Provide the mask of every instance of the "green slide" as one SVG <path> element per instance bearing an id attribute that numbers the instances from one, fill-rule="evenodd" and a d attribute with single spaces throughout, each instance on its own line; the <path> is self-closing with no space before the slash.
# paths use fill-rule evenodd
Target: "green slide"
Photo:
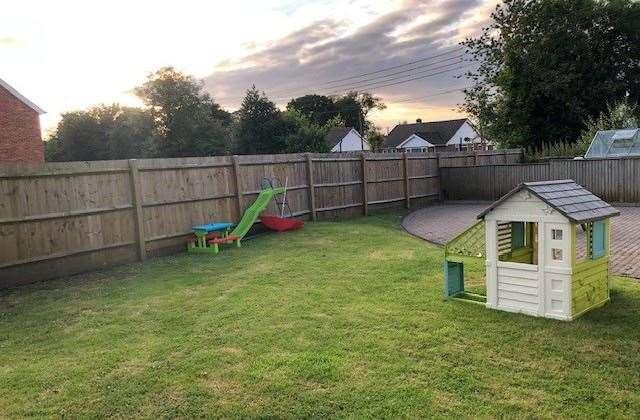
<path id="1" fill-rule="evenodd" d="M 242 238 L 244 237 L 255 222 L 258 217 L 265 209 L 274 196 L 284 193 L 285 189 L 284 187 L 277 187 L 275 188 L 267 188 L 262 190 L 253 204 L 245 211 L 243 216 L 229 236 L 233 237 Z"/>

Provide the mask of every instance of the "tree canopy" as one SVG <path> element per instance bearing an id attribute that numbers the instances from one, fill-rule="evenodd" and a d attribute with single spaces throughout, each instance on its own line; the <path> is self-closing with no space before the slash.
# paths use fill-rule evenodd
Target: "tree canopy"
<path id="1" fill-rule="evenodd" d="M 479 69 L 466 75 L 474 85 L 465 91 L 465 102 L 461 109 L 472 116 L 485 135 L 505 146 L 533 146 L 565 141 L 576 142 L 588 119 L 596 117 L 606 110 L 607 106 L 627 96 L 633 102 L 640 100 L 640 3 L 630 0 L 504 0 L 491 15 L 491 22 L 478 37 L 467 39 L 462 43 L 473 59 L 479 61 Z"/>
<path id="2" fill-rule="evenodd" d="M 313 123 L 319 125 L 323 125 L 336 116 L 337 114 L 336 106 L 331 98 L 327 96 L 314 94 L 310 94 L 293 99 L 287 104 L 286 109 L 289 111 L 295 110 L 306 117 Z"/>
<path id="3" fill-rule="evenodd" d="M 272 101 L 267 98 L 265 94 L 261 92 L 254 86 L 247 91 L 237 115 L 238 119 L 236 130 L 236 152 L 244 154 L 265 154 L 282 152 L 286 147 L 282 136 L 285 131 L 285 125 L 282 119 L 280 111 Z"/>
<path id="4" fill-rule="evenodd" d="M 383 109 L 384 105 L 379 98 L 367 93 L 352 92 L 340 97 L 309 95 L 292 100 L 287 106 L 287 111 L 283 112 L 268 98 L 254 86 L 248 90 L 239 110 L 232 114 L 221 108 L 204 89 L 200 81 L 171 67 L 165 67 L 149 75 L 146 81 L 135 89 L 135 94 L 144 102 L 145 108 L 123 107 L 117 104 L 97 106 L 84 111 L 66 113 L 45 145 L 46 159 L 52 161 L 125 159 L 132 158 L 207 156 L 232 153 L 247 154 L 263 154 L 293 152 L 325 152 L 329 150 L 324 138 L 330 128 L 348 125 L 363 131 L 374 125 L 367 118 L 371 109 Z"/>
<path id="5" fill-rule="evenodd" d="M 161 157 L 205 156 L 226 153 L 230 147 L 232 116 L 213 101 L 209 94 L 203 91 L 202 84 L 192 77 L 179 72 L 168 66 L 150 75 L 143 85 L 134 90 L 143 101 L 147 108 L 123 107 L 117 104 L 96 106 L 84 111 L 65 113 L 51 137 L 45 144 L 45 154 L 48 161 L 95 160 Z"/>
<path id="6" fill-rule="evenodd" d="M 153 119 L 149 112 L 138 108 L 124 107 L 117 104 L 97 106 L 84 111 L 76 111 L 63 114 L 61 120 L 52 136 L 45 144 L 45 156 L 48 161 L 66 161 L 101 160 L 151 157 L 155 155 L 155 140 Z"/>
<path id="7" fill-rule="evenodd" d="M 356 128 L 363 135 L 373 127 L 373 123 L 368 118 L 369 112 L 374 109 L 384 109 L 385 105 L 380 98 L 366 92 L 357 92 L 353 91 L 341 96 L 335 96 L 331 97 L 320 95 L 307 95 L 293 99 L 287 105 L 287 110 L 296 110 L 306 117 L 315 124 L 322 126 L 332 119 L 338 117 L 343 122 L 344 126 Z"/>
<path id="8" fill-rule="evenodd" d="M 165 157 L 205 156 L 225 153 L 227 146 L 226 141 L 228 136 L 225 127 L 230 123 L 231 118 L 229 113 L 221 109 L 203 89 L 202 83 L 189 76 L 177 71 L 171 67 L 165 67 L 150 75 L 147 81 L 141 86 L 135 89 L 136 93 L 149 108 L 154 118 L 155 126 L 159 136 L 158 153 Z"/>

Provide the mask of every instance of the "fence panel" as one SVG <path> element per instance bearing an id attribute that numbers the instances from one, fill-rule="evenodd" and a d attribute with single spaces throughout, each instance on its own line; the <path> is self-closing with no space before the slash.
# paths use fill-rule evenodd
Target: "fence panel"
<path id="1" fill-rule="evenodd" d="M 444 185 L 443 190 L 444 198 L 450 200 L 496 200 L 522 182 L 565 179 L 572 179 L 606 201 L 614 203 L 640 203 L 640 158 L 624 158 L 622 159 L 573 160 L 552 160 L 546 163 L 532 164 L 519 164 L 446 168 L 442 168 L 440 182 Z"/>
<path id="2" fill-rule="evenodd" d="M 440 197 L 440 167 L 473 164 L 491 164 L 495 159 L 504 162 L 521 157 L 521 151 L 495 151 L 436 154 L 300 154 L 133 160 L 90 162 L 50 163 L 38 165 L 8 164 L 0 167 L 0 287 L 49 279 L 180 250 L 193 225 L 211 221 L 237 221 L 259 192 L 263 178 L 277 178 L 288 187 L 287 200 L 294 216 L 324 219 L 364 214 L 379 207 L 420 205 Z M 280 210 L 271 202 L 268 212 L 276 214 Z M 477 167 L 482 171 L 492 171 L 491 167 Z M 628 172 L 638 171 L 637 167 L 628 167 Z M 638 194 L 635 189 L 625 194 Z"/>
<path id="3" fill-rule="evenodd" d="M 129 167 L 126 161 L 88 164 L 77 162 L 42 165 L 9 165 L 0 167 L 0 248 L 0 287 L 6 282 L 10 284 L 25 283 L 49 276 L 62 270 L 84 271 L 103 266 L 134 260 L 136 256 L 132 197 L 130 192 Z"/>

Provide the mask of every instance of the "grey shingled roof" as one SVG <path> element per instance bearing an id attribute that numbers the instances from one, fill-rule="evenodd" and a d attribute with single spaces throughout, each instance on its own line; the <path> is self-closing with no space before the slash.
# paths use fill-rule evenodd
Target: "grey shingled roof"
<path id="1" fill-rule="evenodd" d="M 444 138 L 443 138 L 441 134 L 438 132 L 431 131 L 433 132 L 419 132 L 415 133 L 415 134 L 423 139 L 428 142 L 434 145 L 438 145 L 447 144 L 445 143 L 449 140 Z"/>
<path id="2" fill-rule="evenodd" d="M 394 148 L 398 146 L 413 134 L 426 133 L 437 133 L 439 136 L 432 139 L 439 142 L 435 143 L 429 140 L 432 144 L 444 144 L 451 139 L 456 132 L 468 119 L 456 119 L 454 120 L 428 122 L 408 124 L 399 124 L 395 126 L 387 136 L 381 147 L 384 148 Z"/>
<path id="3" fill-rule="evenodd" d="M 325 136 L 325 141 L 330 148 L 332 148 L 338 144 L 353 128 L 351 127 L 332 127 Z"/>
<path id="4" fill-rule="evenodd" d="M 477 217 L 482 218 L 505 201 L 514 194 L 523 189 L 527 190 L 566 217 L 573 223 L 585 223 L 620 215 L 619 211 L 572 180 L 566 180 L 547 181 L 537 182 L 526 182 L 521 184 L 494 203 Z"/>

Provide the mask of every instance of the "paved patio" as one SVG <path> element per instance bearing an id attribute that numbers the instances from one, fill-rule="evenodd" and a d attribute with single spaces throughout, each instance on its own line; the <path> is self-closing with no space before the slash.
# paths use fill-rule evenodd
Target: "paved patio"
<path id="1" fill-rule="evenodd" d="M 409 233 L 433 243 L 442 245 L 474 223 L 477 215 L 491 203 L 487 202 L 482 204 L 455 204 L 449 203 L 427 207 L 411 213 L 404 218 L 402 225 Z M 640 207 L 619 207 L 621 215 L 612 220 L 612 273 L 619 274 L 640 278 Z"/>

